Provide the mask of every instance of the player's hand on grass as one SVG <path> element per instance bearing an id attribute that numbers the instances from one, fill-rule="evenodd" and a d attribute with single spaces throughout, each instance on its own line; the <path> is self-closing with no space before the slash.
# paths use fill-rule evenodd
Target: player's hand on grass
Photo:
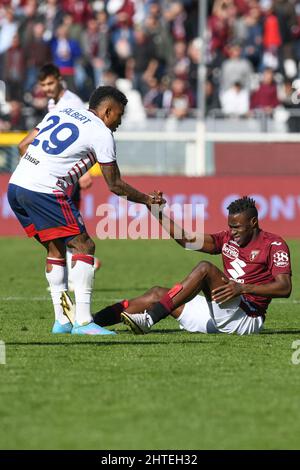
<path id="1" fill-rule="evenodd" d="M 231 281 L 227 278 L 223 277 L 222 279 L 224 283 L 224 285 L 218 287 L 212 290 L 211 294 L 212 298 L 212 300 L 220 304 L 224 303 L 242 294 L 242 288 L 240 284 L 236 282 L 232 281 Z"/>

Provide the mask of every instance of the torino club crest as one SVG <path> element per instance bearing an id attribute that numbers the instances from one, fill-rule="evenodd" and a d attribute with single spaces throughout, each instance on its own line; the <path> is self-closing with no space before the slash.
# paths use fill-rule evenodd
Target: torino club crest
<path id="1" fill-rule="evenodd" d="M 260 250 L 252 250 L 249 257 L 249 260 L 252 261 L 257 257 L 260 252 Z"/>

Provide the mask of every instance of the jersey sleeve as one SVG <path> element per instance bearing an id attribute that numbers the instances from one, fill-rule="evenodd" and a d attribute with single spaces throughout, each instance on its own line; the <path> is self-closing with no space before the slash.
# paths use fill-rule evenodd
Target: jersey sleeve
<path id="1" fill-rule="evenodd" d="M 225 241 L 225 239 L 228 233 L 226 232 L 228 231 L 222 231 L 212 234 L 210 234 L 214 240 L 215 246 L 215 254 L 219 254 L 222 252 L 222 248 Z"/>
<path id="2" fill-rule="evenodd" d="M 93 146 L 93 149 L 96 155 L 98 162 L 102 165 L 112 164 L 112 163 L 116 162 L 116 148 L 114 139 L 112 134 L 108 131 L 109 132 L 102 133 L 100 137 L 96 140 Z"/>
<path id="3" fill-rule="evenodd" d="M 291 265 L 289 248 L 288 247 L 284 240 L 280 239 L 280 240 L 272 242 L 270 246 L 269 268 L 274 278 L 279 274 L 291 274 Z"/>

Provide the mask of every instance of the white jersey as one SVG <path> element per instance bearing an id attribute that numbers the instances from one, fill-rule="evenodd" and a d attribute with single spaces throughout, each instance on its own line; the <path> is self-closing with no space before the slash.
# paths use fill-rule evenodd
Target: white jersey
<path id="1" fill-rule="evenodd" d="M 52 99 L 51 98 L 48 102 L 48 112 L 50 112 L 54 110 L 55 109 L 61 109 L 69 107 L 79 109 L 84 108 L 85 106 L 82 100 L 74 93 L 66 89 L 61 97 L 57 102 L 57 103 Z"/>
<path id="2" fill-rule="evenodd" d="M 77 183 L 80 177 L 88 171 L 97 161 L 101 164 L 113 164 L 116 160 L 115 144 L 112 132 L 105 126 L 104 122 L 91 111 L 83 109 L 64 108 L 60 110 L 55 110 L 47 114 L 38 126 L 39 132 L 34 140 L 28 147 L 27 151 L 20 161 L 10 179 L 10 183 L 35 191 L 45 193 L 52 193 L 58 190 L 65 190 L 68 186 Z"/>

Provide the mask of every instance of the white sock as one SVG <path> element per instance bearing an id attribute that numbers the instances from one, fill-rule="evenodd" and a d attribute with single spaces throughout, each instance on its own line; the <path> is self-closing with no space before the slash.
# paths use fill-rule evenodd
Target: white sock
<path id="1" fill-rule="evenodd" d="M 76 314 L 75 321 L 80 325 L 85 323 L 89 323 L 93 321 L 92 316 L 90 311 L 91 297 L 93 287 L 94 271 L 93 264 L 94 266 L 94 258 L 92 255 L 80 254 L 74 254 L 72 257 L 72 261 L 76 262 L 75 266 L 72 269 L 72 278 L 74 286 L 75 297 L 76 303 Z"/>
<path id="2" fill-rule="evenodd" d="M 55 320 L 58 320 L 61 324 L 65 324 L 69 322 L 68 318 L 63 314 L 63 310 L 60 303 L 61 302 L 60 298 L 62 293 L 67 290 L 66 280 L 67 272 L 65 259 L 61 259 L 51 258 L 47 257 L 46 263 L 52 266 L 52 270 L 49 272 L 45 272 L 46 277 L 49 284 L 53 305 L 54 306 Z"/>
<path id="3" fill-rule="evenodd" d="M 73 283 L 72 274 L 72 252 L 68 247 L 66 250 L 66 258 L 67 270 L 68 284 L 71 283 Z"/>

